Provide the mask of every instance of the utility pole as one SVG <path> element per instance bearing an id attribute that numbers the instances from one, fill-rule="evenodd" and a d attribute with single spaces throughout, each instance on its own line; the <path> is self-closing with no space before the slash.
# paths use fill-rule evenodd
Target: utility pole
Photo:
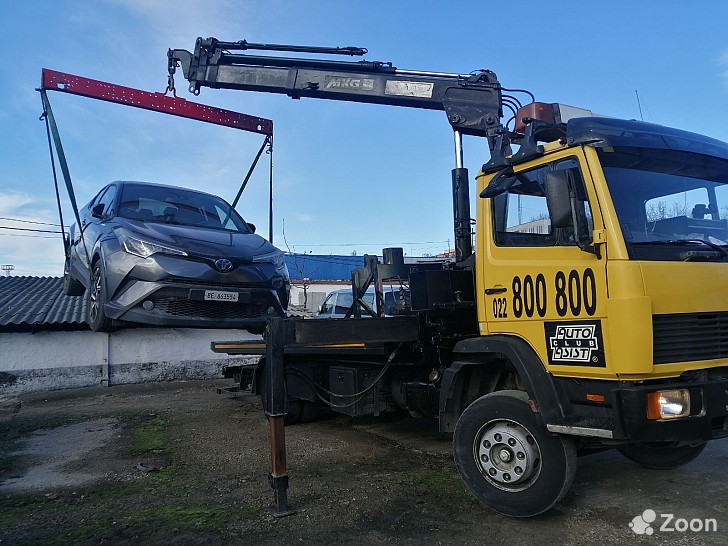
<path id="1" fill-rule="evenodd" d="M 4 272 L 6 277 L 9 277 L 11 273 L 15 268 L 16 267 L 12 264 L 7 264 L 0 266 L 0 269 Z"/>

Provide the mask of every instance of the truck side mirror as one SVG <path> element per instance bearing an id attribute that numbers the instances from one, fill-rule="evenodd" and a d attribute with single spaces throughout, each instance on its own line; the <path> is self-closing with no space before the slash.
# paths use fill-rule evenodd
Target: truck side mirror
<path id="1" fill-rule="evenodd" d="M 255 233 L 256 231 L 256 225 L 252 223 L 248 222 L 247 221 L 247 226 L 251 232 L 251 233 Z"/>
<path id="2" fill-rule="evenodd" d="M 545 180 L 545 190 L 547 206 L 551 220 L 552 228 L 567 228 L 573 226 L 572 206 L 571 201 L 570 182 L 573 177 L 573 173 L 569 170 L 557 170 L 546 173 Z"/>
<path id="3" fill-rule="evenodd" d="M 588 231 L 588 223 L 583 203 L 577 196 L 582 185 L 578 171 L 571 169 L 549 171 L 545 177 L 545 190 L 547 205 L 553 229 L 566 228 L 572 228 L 574 241 L 581 250 L 593 253 L 599 258 L 600 256 L 598 248 L 592 244 L 591 235 Z"/>

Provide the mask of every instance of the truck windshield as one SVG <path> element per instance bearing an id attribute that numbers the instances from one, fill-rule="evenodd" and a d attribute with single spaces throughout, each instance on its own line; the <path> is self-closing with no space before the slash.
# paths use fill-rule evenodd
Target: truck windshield
<path id="1" fill-rule="evenodd" d="M 695 255 L 701 259 L 726 259 L 728 255 L 728 176 L 728 160 L 699 154 L 665 149 L 626 147 L 607 147 L 597 149 L 627 247 L 633 259 L 654 260 L 684 260 Z"/>

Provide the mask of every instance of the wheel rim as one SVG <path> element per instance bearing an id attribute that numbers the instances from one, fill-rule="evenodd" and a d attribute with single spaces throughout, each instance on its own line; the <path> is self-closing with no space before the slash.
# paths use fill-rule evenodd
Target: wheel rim
<path id="1" fill-rule="evenodd" d="M 533 484 L 539 476 L 541 468 L 541 452 L 537 441 L 530 431 L 517 422 L 504 419 L 498 419 L 486 423 L 476 434 L 473 448 L 476 463 L 481 473 L 491 484 L 500 489 L 513 492 L 525 490 Z"/>
<path id="2" fill-rule="evenodd" d="M 96 268 L 93 273 L 92 280 L 92 286 L 89 295 L 89 317 L 91 322 L 95 322 L 99 313 L 99 297 L 101 290 L 101 277 L 98 268 Z"/>

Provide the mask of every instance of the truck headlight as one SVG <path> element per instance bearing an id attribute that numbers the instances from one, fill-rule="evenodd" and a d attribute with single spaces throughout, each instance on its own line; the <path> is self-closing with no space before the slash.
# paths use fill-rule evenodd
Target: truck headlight
<path id="1" fill-rule="evenodd" d="M 652 392 L 647 394 L 647 419 L 652 420 L 666 420 L 683 418 L 690 416 L 690 393 L 688 389 L 672 389 Z"/>
<path id="2" fill-rule="evenodd" d="M 164 245 L 141 238 L 123 228 L 115 229 L 115 233 L 127 253 L 146 258 L 156 253 L 160 253 L 183 256 L 187 256 L 186 252 L 182 250 Z"/>

